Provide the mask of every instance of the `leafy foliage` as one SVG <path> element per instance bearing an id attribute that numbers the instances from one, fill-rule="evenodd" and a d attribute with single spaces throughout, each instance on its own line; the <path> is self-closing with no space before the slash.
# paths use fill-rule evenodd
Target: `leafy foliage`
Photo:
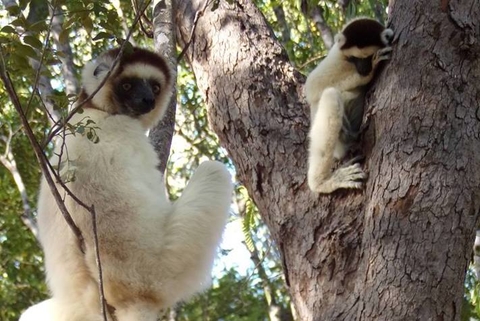
<path id="1" fill-rule="evenodd" d="M 23 224 L 19 217 L 24 212 L 19 192 L 14 182 L 11 174 L 4 166 L 0 166 L 0 204 L 2 204 L 2 210 L 0 214 L 0 320 L 17 320 L 19 311 L 46 297 L 46 287 L 44 283 L 43 261 L 40 248 L 34 236 Z M 17 159 L 18 166 L 27 190 L 27 194 L 31 196 L 32 202 L 36 197 L 36 192 L 38 184 L 39 172 L 34 156 L 24 135 L 21 136 L 13 116 L 8 107 L 4 107 L 0 116 L 0 137 L 10 134 L 4 124 L 8 123 L 10 127 L 15 128 L 15 133 L 10 143 L 13 152 Z M 0 156 L 7 146 L 0 139 Z M 2 106 L 8 106 L 8 104 L 1 102 Z M 0 94 L 1 100 L 6 96 Z M 44 126 L 37 126 L 38 130 Z"/>
<path id="2" fill-rule="evenodd" d="M 480 320 L 480 282 L 476 277 L 474 273 L 472 266 L 467 270 L 465 284 L 465 292 L 464 296 L 462 309 L 461 320 L 466 321 L 475 321 Z"/>
<path id="3" fill-rule="evenodd" d="M 263 296 L 263 291 L 259 282 L 252 278 L 239 275 L 235 270 L 230 269 L 219 279 L 215 282 L 216 284 L 204 294 L 195 298 L 190 302 L 181 306 L 177 313 L 177 321 L 201 320 L 208 321 L 224 320 L 227 321 L 268 321 L 267 304 Z"/>

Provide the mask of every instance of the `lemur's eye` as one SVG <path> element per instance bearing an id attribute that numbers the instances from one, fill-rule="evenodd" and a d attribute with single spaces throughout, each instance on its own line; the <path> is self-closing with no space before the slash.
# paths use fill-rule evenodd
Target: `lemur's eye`
<path id="1" fill-rule="evenodd" d="M 132 86 L 131 85 L 130 83 L 126 82 L 122 84 L 122 88 L 126 91 L 130 90 Z"/>
<path id="2" fill-rule="evenodd" d="M 152 88 L 153 92 L 156 94 L 160 93 L 160 85 L 153 85 Z"/>

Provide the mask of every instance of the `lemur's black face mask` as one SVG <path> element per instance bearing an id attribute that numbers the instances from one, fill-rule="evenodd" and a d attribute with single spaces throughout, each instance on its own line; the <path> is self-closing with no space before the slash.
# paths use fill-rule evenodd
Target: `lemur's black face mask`
<path id="1" fill-rule="evenodd" d="M 127 77 L 122 79 L 116 83 L 114 88 L 115 98 L 121 107 L 121 113 L 129 116 L 136 117 L 148 113 L 154 109 L 156 100 L 160 91 L 160 84 L 154 80 L 144 79 L 133 77 Z"/>
<path id="2" fill-rule="evenodd" d="M 360 58 L 354 57 L 352 56 L 347 58 L 347 61 L 355 65 L 357 72 L 362 76 L 366 76 L 370 74 L 372 70 L 372 63 L 373 55 L 372 55 L 365 58 Z"/>

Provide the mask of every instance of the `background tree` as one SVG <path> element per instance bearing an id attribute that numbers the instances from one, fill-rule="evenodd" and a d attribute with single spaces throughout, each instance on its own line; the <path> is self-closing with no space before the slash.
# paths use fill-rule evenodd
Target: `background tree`
<path id="1" fill-rule="evenodd" d="M 341 192 L 321 198 L 306 188 L 306 150 L 309 112 L 302 95 L 304 75 L 315 66 L 332 43 L 333 36 L 348 18 L 359 14 L 385 19 L 386 1 L 321 1 L 177 0 L 175 20 L 179 55 L 176 132 L 167 169 L 169 189 L 174 197 L 192 171 L 203 159 L 216 159 L 226 162 L 246 187 L 271 231 L 269 235 L 258 219 L 257 209 L 239 186 L 237 217 L 244 216 L 246 241 L 255 267 L 245 276 L 227 267 L 205 294 L 168 312 L 164 320 L 292 320 L 292 315 L 279 268 L 280 260 L 298 311 L 298 320 L 397 320 L 456 319 L 460 318 L 463 278 L 470 256 L 479 203 L 479 127 L 479 26 L 470 20 L 479 15 L 478 0 L 462 3 L 444 1 L 436 7 L 424 1 L 390 2 L 391 26 L 396 32 L 393 58 L 383 72 L 369 101 L 362 144 L 370 177 L 365 192 Z M 78 72 L 85 61 L 112 46 L 122 43 L 131 29 L 138 2 L 120 1 L 55 0 L 15 1 L 3 0 L 0 12 L 0 64 L 9 72 L 32 128 L 41 142 L 48 134 L 52 122 L 64 117 L 78 90 Z M 21 310 L 46 297 L 41 253 L 35 238 L 35 202 L 40 172 L 22 127 L 3 86 L 0 86 L 0 204 L 0 320 L 16 320 Z M 163 22 L 171 1 L 158 1 L 133 30 L 131 44 L 162 48 L 159 41 L 148 40 Z M 472 270 L 465 281 L 463 320 L 480 315 L 478 304 L 480 288 Z M 225 149 L 219 148 L 217 136 L 208 128 L 206 103 L 211 124 Z M 275 246 L 280 249 L 282 260 L 276 255 Z"/>

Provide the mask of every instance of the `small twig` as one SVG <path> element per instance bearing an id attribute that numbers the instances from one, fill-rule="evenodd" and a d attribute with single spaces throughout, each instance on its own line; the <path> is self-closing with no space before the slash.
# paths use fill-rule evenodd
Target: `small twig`
<path id="1" fill-rule="evenodd" d="M 311 58 L 302 64 L 303 65 L 298 66 L 298 70 L 299 68 L 300 70 L 304 68 L 304 67 L 317 60 L 322 59 L 326 57 L 326 55 L 318 55 L 316 56 L 315 56 Z"/>
<path id="2" fill-rule="evenodd" d="M 103 280 L 103 275 L 100 257 L 99 245 L 97 229 L 96 212 L 93 204 L 90 209 L 90 212 L 92 216 L 92 223 L 93 227 L 94 241 L 96 260 L 97 265 L 98 269 L 98 276 L 99 280 L 98 283 L 100 296 L 101 312 L 104 320 L 108 320 L 107 317 L 107 303 L 105 298 Z"/>
<path id="3" fill-rule="evenodd" d="M 180 61 L 183 57 L 191 44 L 193 42 L 199 18 L 203 15 L 206 9 L 211 2 L 212 1 L 206 0 L 205 1 L 204 6 L 199 10 L 196 12 L 193 23 L 193 26 L 190 33 L 189 39 L 186 43 L 180 54 L 178 56 L 177 61 Z"/>
<path id="4" fill-rule="evenodd" d="M 47 162 L 48 169 L 51 171 L 56 181 L 62 188 L 66 193 L 69 196 L 77 203 L 82 207 L 89 211 L 90 211 L 91 207 L 90 207 L 76 196 L 66 185 L 61 178 L 59 174 L 60 173 L 57 173 L 53 167 L 50 162 Z"/>
<path id="5" fill-rule="evenodd" d="M 145 9 L 141 14 L 141 18 L 139 21 L 140 28 L 145 35 L 149 38 L 153 39 L 154 35 L 153 34 L 153 30 L 147 30 L 147 29 L 144 25 L 144 24 L 143 20 L 148 26 L 152 27 L 152 23 L 145 13 Z M 135 15 L 139 13 L 139 7 L 142 5 L 135 0 L 131 0 L 132 7 L 135 11 Z"/>

